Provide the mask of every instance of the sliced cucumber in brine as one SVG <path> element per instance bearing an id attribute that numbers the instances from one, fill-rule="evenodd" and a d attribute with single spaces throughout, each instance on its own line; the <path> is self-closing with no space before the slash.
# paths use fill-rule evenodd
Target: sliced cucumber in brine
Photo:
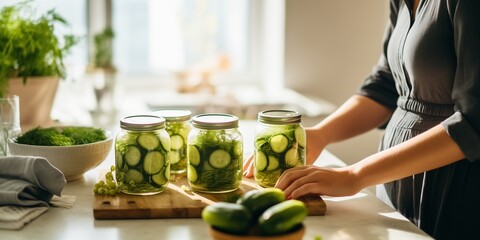
<path id="1" fill-rule="evenodd" d="M 267 142 L 265 139 L 261 138 L 256 140 L 254 146 L 255 144 L 255 148 L 259 148 L 260 147 Z"/>
<path id="2" fill-rule="evenodd" d="M 257 151 L 256 153 L 255 160 L 255 167 L 256 167 L 258 171 L 264 171 L 266 169 L 268 162 L 266 155 L 261 151 Z"/>
<path id="3" fill-rule="evenodd" d="M 165 185 L 168 181 L 169 179 L 169 175 L 168 176 L 167 178 L 166 174 L 168 173 L 168 175 L 170 173 L 167 171 L 163 171 L 159 173 L 152 176 L 152 179 L 155 184 L 159 186 L 161 186 Z"/>
<path id="4" fill-rule="evenodd" d="M 291 148 L 286 152 L 285 157 L 285 164 L 290 167 L 296 166 L 298 164 L 299 160 L 298 148 Z"/>
<path id="5" fill-rule="evenodd" d="M 221 149 L 217 149 L 210 154 L 209 159 L 209 164 L 213 167 L 219 169 L 221 169 L 227 167 L 231 162 L 231 158 L 230 154 L 226 151 Z"/>
<path id="6" fill-rule="evenodd" d="M 306 147 L 306 136 L 304 128 L 298 127 L 294 130 L 295 137 L 299 145 L 304 148 Z"/>
<path id="7" fill-rule="evenodd" d="M 167 150 L 165 151 L 170 151 L 171 149 L 171 140 L 169 135 L 166 131 L 162 131 L 160 134 L 160 141 L 162 145 L 163 149 Z"/>
<path id="8" fill-rule="evenodd" d="M 171 137 L 170 135 L 171 143 L 171 149 L 174 150 L 179 150 L 183 147 L 184 143 L 184 139 L 179 135 L 172 135 Z"/>
<path id="9" fill-rule="evenodd" d="M 141 152 L 139 148 L 135 146 L 131 145 L 129 146 L 128 146 L 126 151 L 124 155 L 124 158 L 128 166 L 136 166 L 141 160 Z"/>
<path id="10" fill-rule="evenodd" d="M 170 151 L 169 154 L 169 159 L 171 164 L 175 164 L 179 162 L 180 160 L 180 153 L 177 151 Z"/>
<path id="11" fill-rule="evenodd" d="M 187 150 L 188 152 L 188 159 L 189 163 L 195 166 L 198 166 L 200 163 L 200 153 L 197 147 L 193 145 L 189 145 Z"/>
<path id="12" fill-rule="evenodd" d="M 268 171 L 272 171 L 278 169 L 280 164 L 279 165 L 279 161 L 278 158 L 272 155 L 269 155 L 268 158 L 268 165 L 266 170 Z"/>
<path id="13" fill-rule="evenodd" d="M 159 148 L 160 142 L 157 136 L 157 135 L 150 133 L 143 133 L 145 134 L 140 134 L 137 138 L 137 143 L 143 148 L 149 151 L 152 150 Z"/>
<path id="14" fill-rule="evenodd" d="M 281 134 L 277 134 L 279 135 L 272 136 L 269 141 L 270 145 L 272 150 L 277 153 L 281 153 L 285 151 L 289 143 L 289 142 L 288 138 L 285 135 Z"/>
<path id="15" fill-rule="evenodd" d="M 239 141 L 235 141 L 234 143 L 233 152 L 236 157 L 239 157 L 243 156 L 243 144 Z"/>
<path id="16" fill-rule="evenodd" d="M 188 165 L 187 176 L 188 180 L 193 183 L 197 181 L 198 177 L 197 172 L 194 166 L 190 165 Z"/>
<path id="17" fill-rule="evenodd" d="M 143 168 L 146 173 L 150 175 L 156 174 L 159 173 L 162 168 L 165 164 L 165 159 L 163 155 L 158 151 L 153 151 L 147 153 L 144 158 L 143 164 Z"/>
<path id="18" fill-rule="evenodd" d="M 124 164 L 125 163 L 122 155 L 119 151 L 115 151 L 115 160 L 116 168 L 119 169 L 123 168 Z"/>
<path id="19" fill-rule="evenodd" d="M 143 181 L 144 180 L 143 176 L 141 172 L 135 169 L 129 169 L 126 174 L 125 177 L 125 182 L 128 183 L 132 182 L 137 183 L 139 183 Z"/>

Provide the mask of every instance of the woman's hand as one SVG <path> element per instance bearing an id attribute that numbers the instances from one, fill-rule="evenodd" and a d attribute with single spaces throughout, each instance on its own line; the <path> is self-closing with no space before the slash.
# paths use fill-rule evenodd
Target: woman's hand
<path id="1" fill-rule="evenodd" d="M 315 166 L 303 166 L 290 169 L 284 172 L 279 179 L 275 187 L 282 189 L 287 197 L 290 198 L 295 199 L 308 194 L 313 194 L 333 196 L 347 196 L 354 195 L 362 189 L 357 183 L 357 177 L 352 172 L 351 167 L 337 168 L 334 169 L 330 168 L 322 168 Z"/>

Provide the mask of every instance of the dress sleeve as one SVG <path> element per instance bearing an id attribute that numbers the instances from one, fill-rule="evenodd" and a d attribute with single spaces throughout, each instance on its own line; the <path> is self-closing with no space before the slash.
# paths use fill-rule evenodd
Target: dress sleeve
<path id="1" fill-rule="evenodd" d="M 390 19 L 384 36 L 383 45 L 383 51 L 378 63 L 374 69 L 374 70 L 365 80 L 358 91 L 357 94 L 368 97 L 381 104 L 393 110 L 397 107 L 396 103 L 399 96 L 398 95 L 393 77 L 387 59 L 387 50 L 390 37 L 396 23 L 398 12 L 399 0 L 390 0 Z"/>
<path id="2" fill-rule="evenodd" d="M 454 31 L 454 41 L 457 60 L 457 66 L 453 85 L 452 96 L 454 103 L 455 113 L 450 117 L 441 123 L 442 125 L 464 153 L 467 159 L 471 161 L 480 160 L 480 15 L 478 12 L 480 9 L 480 0 L 450 0 L 449 10 L 453 25 Z"/>

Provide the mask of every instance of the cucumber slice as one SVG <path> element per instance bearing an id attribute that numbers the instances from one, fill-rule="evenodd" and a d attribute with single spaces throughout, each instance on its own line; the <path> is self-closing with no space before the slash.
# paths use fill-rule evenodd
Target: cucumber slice
<path id="1" fill-rule="evenodd" d="M 279 161 L 278 158 L 272 155 L 269 155 L 268 158 L 268 165 L 266 170 L 268 171 L 272 171 L 278 169 L 280 164 L 279 165 Z"/>
<path id="2" fill-rule="evenodd" d="M 171 149 L 171 140 L 169 135 L 166 131 L 162 131 L 160 135 L 160 139 L 162 146 L 166 151 L 170 151 Z"/>
<path id="3" fill-rule="evenodd" d="M 304 128 L 298 127 L 294 129 L 295 138 L 300 146 L 304 148 L 306 147 L 306 136 Z"/>
<path id="4" fill-rule="evenodd" d="M 179 135 L 173 135 L 170 137 L 171 141 L 171 149 L 174 150 L 179 150 L 183 147 L 184 143 L 184 139 Z"/>
<path id="5" fill-rule="evenodd" d="M 165 163 L 165 159 L 163 155 L 158 151 L 151 151 L 153 152 L 148 152 L 145 156 L 143 162 L 143 168 L 146 173 L 150 175 L 153 175 L 159 173 L 162 168 L 164 167 Z"/>
<path id="6" fill-rule="evenodd" d="M 285 151 L 289 143 L 289 142 L 288 138 L 285 135 L 281 134 L 277 134 L 279 135 L 272 136 L 269 141 L 271 147 L 273 151 L 277 153 L 281 153 Z"/>
<path id="7" fill-rule="evenodd" d="M 227 167 L 231 162 L 231 158 L 230 154 L 226 151 L 221 149 L 217 149 L 210 154 L 209 160 L 209 164 L 213 167 L 219 169 Z"/>
<path id="8" fill-rule="evenodd" d="M 198 166 L 200 163 L 200 153 L 197 147 L 193 145 L 189 145 L 187 151 L 188 149 L 188 159 L 189 163 L 195 166 Z"/>
<path id="9" fill-rule="evenodd" d="M 125 162 L 122 155 L 119 151 L 116 151 L 115 154 L 115 160 L 116 168 L 119 169 L 123 168 Z"/>
<path id="10" fill-rule="evenodd" d="M 197 181 L 198 177 L 197 172 L 194 166 L 192 165 L 188 165 L 187 175 L 189 182 L 192 182 L 193 183 Z"/>
<path id="11" fill-rule="evenodd" d="M 261 138 L 256 140 L 254 146 L 255 144 L 255 148 L 259 148 L 260 147 L 267 142 L 265 139 Z"/>
<path id="12" fill-rule="evenodd" d="M 135 169 L 129 169 L 125 176 L 125 182 L 128 183 L 132 182 L 137 183 L 139 183 L 143 181 L 143 176 L 141 172 Z"/>
<path id="13" fill-rule="evenodd" d="M 243 144 L 239 141 L 235 141 L 234 143 L 233 152 L 236 157 L 239 158 L 243 156 Z"/>
<path id="14" fill-rule="evenodd" d="M 258 171 L 264 171 L 266 169 L 268 162 L 266 155 L 261 151 L 257 151 L 256 153 L 255 160 L 255 167 L 256 167 Z"/>
<path id="15" fill-rule="evenodd" d="M 299 161 L 298 149 L 296 148 L 291 148 L 286 152 L 285 157 L 285 162 L 287 166 L 292 167 L 297 165 Z"/>
<path id="16" fill-rule="evenodd" d="M 168 178 L 166 178 L 166 173 L 167 171 L 163 172 L 161 172 L 152 176 L 152 179 L 155 184 L 159 186 L 163 186 L 164 185 L 168 182 Z"/>
<path id="17" fill-rule="evenodd" d="M 158 148 L 160 144 L 160 142 L 158 138 L 155 134 L 147 133 L 143 134 L 142 134 L 137 137 L 137 143 L 143 148 L 149 151 Z"/>
<path id="18" fill-rule="evenodd" d="M 127 150 L 124 155 L 124 158 L 126 162 L 129 166 L 136 166 L 141 160 L 141 152 L 139 148 L 135 146 L 131 145 L 127 147 Z"/>
<path id="19" fill-rule="evenodd" d="M 170 175 L 171 177 L 170 170 L 170 166 L 166 167 L 165 170 L 164 175 L 167 180 L 170 180 Z"/>
<path id="20" fill-rule="evenodd" d="M 171 164 L 175 164 L 179 162 L 180 160 L 180 153 L 176 151 L 170 151 L 169 154 L 169 159 Z"/>

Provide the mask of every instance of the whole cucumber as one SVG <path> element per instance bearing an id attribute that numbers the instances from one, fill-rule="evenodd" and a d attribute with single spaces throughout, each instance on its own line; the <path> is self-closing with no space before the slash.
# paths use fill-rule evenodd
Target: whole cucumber
<path id="1" fill-rule="evenodd" d="M 267 209 L 274 205 L 279 203 L 285 201 L 285 197 L 284 193 L 281 189 L 275 188 L 265 188 L 259 189 L 251 190 L 247 192 L 241 197 L 237 201 L 237 203 L 242 205 L 246 207 L 251 213 L 253 220 L 257 220 L 260 215 Z"/>
<path id="2" fill-rule="evenodd" d="M 204 208 L 202 212 L 202 219 L 208 223 L 212 226 L 222 231 L 230 233 L 239 234 L 243 234 L 247 233 L 251 222 L 251 215 L 249 211 L 242 205 L 237 204 L 233 203 L 222 202 L 218 202 Z"/>
<path id="3" fill-rule="evenodd" d="M 305 205 L 302 201 L 296 200 L 287 200 L 277 204 L 265 210 L 258 220 L 258 228 L 261 234 L 266 235 L 274 235 L 283 234 L 288 232 L 292 230 L 301 224 L 306 217 L 308 213 L 307 209 Z"/>

